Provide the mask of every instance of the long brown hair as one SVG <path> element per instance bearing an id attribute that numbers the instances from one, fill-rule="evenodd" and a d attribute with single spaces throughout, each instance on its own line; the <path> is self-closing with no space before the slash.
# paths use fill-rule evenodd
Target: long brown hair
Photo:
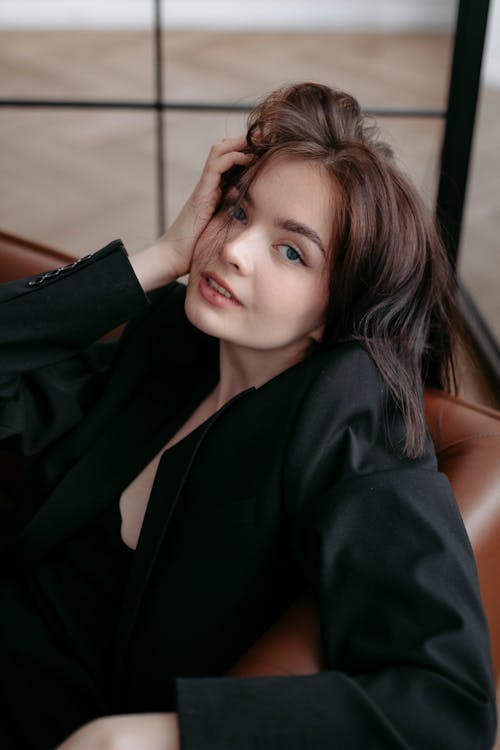
<path id="1" fill-rule="evenodd" d="M 337 199 L 332 207 L 333 243 L 330 268 L 330 290 L 322 345 L 326 347 L 347 339 L 359 340 L 370 354 L 402 411 L 406 426 L 405 455 L 416 458 L 424 448 L 425 425 L 422 407 L 422 387 L 424 383 L 450 388 L 454 381 L 452 336 L 458 322 L 454 278 L 432 215 L 424 205 L 412 183 L 395 165 L 391 148 L 379 138 L 377 128 L 362 114 L 358 103 L 352 96 L 320 84 L 302 83 L 277 90 L 264 99 L 249 116 L 247 136 L 248 148 L 256 157 L 254 164 L 243 173 L 227 174 L 226 187 L 236 182 L 243 193 L 263 164 L 276 154 L 298 157 L 318 164 L 330 174 L 335 185 Z"/>

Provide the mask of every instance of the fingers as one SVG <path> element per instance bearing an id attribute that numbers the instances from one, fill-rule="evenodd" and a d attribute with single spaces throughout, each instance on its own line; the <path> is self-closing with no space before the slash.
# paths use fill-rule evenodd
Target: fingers
<path id="1" fill-rule="evenodd" d="M 247 147 L 247 140 L 245 134 L 241 134 L 233 137 L 224 137 L 211 147 L 210 154 L 216 156 L 232 151 L 241 151 Z"/>
<path id="2" fill-rule="evenodd" d="M 206 170 L 216 176 L 221 176 L 233 166 L 237 165 L 244 166 L 248 165 L 253 160 L 253 155 L 244 153 L 240 151 L 231 150 L 218 156 L 214 156 L 207 161 Z"/>
<path id="3" fill-rule="evenodd" d="M 195 192 L 198 198 L 203 194 L 206 197 L 212 193 L 214 208 L 218 198 L 218 192 L 222 175 L 234 166 L 248 166 L 254 157 L 252 153 L 244 153 L 243 149 L 247 146 L 246 135 L 240 135 L 233 137 L 227 137 L 213 145 L 210 151 L 199 183 Z"/>
<path id="4" fill-rule="evenodd" d="M 248 153 L 244 153 L 247 143 L 245 134 L 233 137 L 226 137 L 212 146 L 206 164 L 207 170 L 218 172 L 220 176 L 234 165 L 246 165 L 252 160 L 253 155 Z"/>

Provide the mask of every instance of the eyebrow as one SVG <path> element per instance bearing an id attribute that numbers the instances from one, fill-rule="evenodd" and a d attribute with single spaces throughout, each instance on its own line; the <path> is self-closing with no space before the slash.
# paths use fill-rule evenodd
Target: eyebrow
<path id="1" fill-rule="evenodd" d="M 318 234 L 310 227 L 294 220 L 286 219 L 277 219 L 275 224 L 287 231 L 302 235 L 317 245 L 322 254 L 326 255 L 324 247 Z"/>
<path id="2" fill-rule="evenodd" d="M 318 247 L 322 254 L 326 256 L 326 252 L 319 236 L 316 231 L 309 226 L 295 220 L 289 219 L 277 218 L 274 223 L 279 227 L 290 232 L 301 235 L 313 242 Z M 254 201 L 248 190 L 243 198 L 254 208 Z"/>

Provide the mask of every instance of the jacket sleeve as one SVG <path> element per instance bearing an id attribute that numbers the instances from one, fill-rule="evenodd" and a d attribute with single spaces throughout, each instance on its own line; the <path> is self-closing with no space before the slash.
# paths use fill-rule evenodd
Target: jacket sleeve
<path id="1" fill-rule="evenodd" d="M 0 441 L 3 449 L 29 454 L 40 451 L 79 422 L 101 388 L 117 346 L 114 342 L 94 343 L 103 335 L 148 307 L 148 300 L 133 271 L 121 241 L 116 240 L 100 250 L 64 267 L 2 285 L 0 291 Z"/>
<path id="2" fill-rule="evenodd" d="M 378 377 L 361 357 L 355 368 L 337 368 L 323 376 L 306 401 L 290 447 L 285 490 L 288 502 L 292 544 L 296 560 L 319 605 L 326 671 L 316 675 L 288 677 L 179 679 L 177 686 L 182 745 L 187 750 L 310 748 L 317 750 L 404 749 L 438 750 L 442 748 L 491 749 L 495 735 L 495 706 L 487 629 L 481 605 L 472 552 L 448 480 L 436 471 L 432 444 L 418 462 L 398 457 L 397 438 L 403 428 L 396 409 L 390 407 Z M 387 421 L 392 425 L 389 439 L 383 437 Z M 322 441 L 315 439 L 321 427 Z M 334 385 L 337 396 L 329 396 Z"/>

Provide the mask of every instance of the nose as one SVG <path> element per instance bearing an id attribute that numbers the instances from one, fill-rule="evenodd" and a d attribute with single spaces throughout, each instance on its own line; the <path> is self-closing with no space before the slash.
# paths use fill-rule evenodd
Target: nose
<path id="1" fill-rule="evenodd" d="M 226 263 L 231 266 L 243 275 L 248 275 L 251 271 L 257 247 L 257 240 L 256 233 L 245 227 L 236 227 L 230 230 L 228 236 L 226 237 L 221 249 L 221 259 Z"/>

